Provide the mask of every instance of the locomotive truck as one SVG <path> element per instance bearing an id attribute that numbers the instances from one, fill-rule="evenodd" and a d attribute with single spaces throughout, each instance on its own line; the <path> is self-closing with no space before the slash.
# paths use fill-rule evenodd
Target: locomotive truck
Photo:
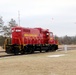
<path id="1" fill-rule="evenodd" d="M 36 28 L 31 28 L 17 27 L 13 27 L 12 30 L 12 34 L 11 43 L 9 43 L 9 39 L 6 39 L 5 46 L 5 52 L 9 54 L 15 54 L 15 55 L 19 54 L 23 54 L 34 53 L 34 51 L 38 51 L 42 52 L 43 51 L 47 52 L 52 51 L 56 51 L 58 48 L 58 41 L 56 40 L 55 39 L 52 32 L 48 32 L 50 31 L 48 29 Z"/>

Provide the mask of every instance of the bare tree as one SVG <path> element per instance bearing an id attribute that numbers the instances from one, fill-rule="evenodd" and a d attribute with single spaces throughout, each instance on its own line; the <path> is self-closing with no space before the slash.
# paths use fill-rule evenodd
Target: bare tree
<path id="1" fill-rule="evenodd" d="M 0 17 L 0 26 L 1 28 L 3 24 L 4 26 L 4 23 L 1 15 Z"/>
<path id="2" fill-rule="evenodd" d="M 0 18 L 0 36 L 2 34 L 3 30 L 4 21 L 3 20 L 1 15 Z"/>
<path id="3" fill-rule="evenodd" d="M 16 21 L 13 19 L 11 19 L 8 24 L 8 25 L 3 26 L 2 28 L 3 32 L 3 36 L 6 37 L 11 37 L 11 28 L 19 25 L 16 24 Z"/>
<path id="4" fill-rule="evenodd" d="M 17 26 L 18 26 L 15 20 L 12 18 L 9 23 L 10 28 Z"/>
<path id="5" fill-rule="evenodd" d="M 2 36 L 7 37 L 11 37 L 11 28 L 19 25 L 16 24 L 16 21 L 13 19 L 11 19 L 8 24 L 9 25 L 3 26 L 4 35 Z"/>
<path id="6" fill-rule="evenodd" d="M 8 24 L 9 25 L 4 25 L 4 23 L 2 19 L 3 18 L 0 18 L 0 22 L 1 26 L 0 27 L 2 30 L 1 29 L 2 35 L 0 37 L 0 41 L 1 39 L 0 44 L 1 45 L 5 44 L 4 43 L 4 40 L 8 37 L 11 41 L 11 28 L 17 26 L 16 21 L 13 19 L 10 20 Z"/>

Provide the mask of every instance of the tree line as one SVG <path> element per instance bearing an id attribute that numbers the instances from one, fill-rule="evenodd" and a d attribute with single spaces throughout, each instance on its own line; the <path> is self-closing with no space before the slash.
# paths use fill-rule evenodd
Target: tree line
<path id="1" fill-rule="evenodd" d="M 55 36 L 55 37 L 58 41 L 59 45 L 67 44 L 68 45 L 72 44 L 76 44 L 76 36 L 70 36 L 64 35 L 66 36 L 60 37 Z"/>

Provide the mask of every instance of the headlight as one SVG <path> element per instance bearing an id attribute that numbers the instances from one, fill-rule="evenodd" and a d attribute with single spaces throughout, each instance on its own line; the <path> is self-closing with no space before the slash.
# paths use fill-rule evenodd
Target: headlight
<path id="1" fill-rule="evenodd" d="M 11 31 L 14 32 L 14 30 Z"/>

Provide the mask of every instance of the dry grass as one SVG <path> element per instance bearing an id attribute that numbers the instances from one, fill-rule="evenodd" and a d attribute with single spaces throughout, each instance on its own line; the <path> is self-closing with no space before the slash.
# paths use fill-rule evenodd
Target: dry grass
<path id="1" fill-rule="evenodd" d="M 54 52 L 44 53 L 32 54 L 19 56 L 15 56 L 3 58 L 0 58 L 0 75 L 76 75 L 76 50 L 69 50 L 68 53 L 65 54 L 65 56 L 53 58 L 47 57 L 49 55 L 59 54 L 63 54 L 65 53 L 64 51 L 60 51 Z"/>

